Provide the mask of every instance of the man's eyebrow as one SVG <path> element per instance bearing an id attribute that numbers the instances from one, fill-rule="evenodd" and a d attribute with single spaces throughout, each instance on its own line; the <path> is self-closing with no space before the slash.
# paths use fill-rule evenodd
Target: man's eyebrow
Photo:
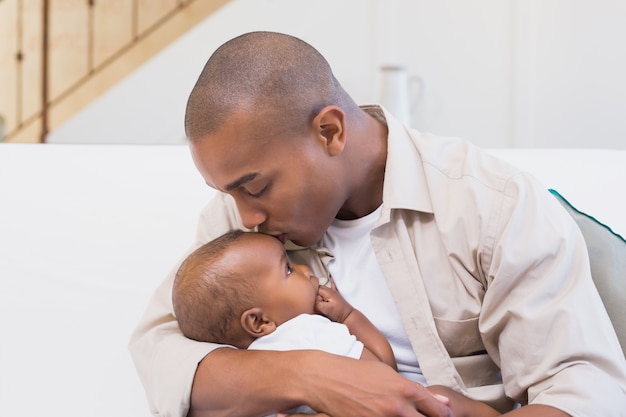
<path id="1" fill-rule="evenodd" d="M 227 185 L 225 188 L 227 191 L 231 191 L 252 180 L 260 174 L 256 173 L 250 173 L 242 176 L 236 180 Z"/>

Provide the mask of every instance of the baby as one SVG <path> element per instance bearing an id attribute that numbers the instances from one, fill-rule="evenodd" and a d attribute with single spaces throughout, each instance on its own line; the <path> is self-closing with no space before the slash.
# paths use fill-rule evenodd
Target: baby
<path id="1" fill-rule="evenodd" d="M 198 248 L 183 261 L 175 277 L 172 298 L 174 311 L 184 336 L 198 341 L 226 344 L 242 349 L 285 350 L 314 349 L 358 359 L 381 361 L 396 369 L 395 357 L 388 341 L 364 315 L 344 300 L 331 281 L 328 286 L 320 285 L 318 278 L 312 275 L 308 267 L 291 263 L 281 242 L 272 236 L 252 232 L 232 231 Z M 429 390 L 448 405 L 457 417 L 490 417 L 500 415 L 490 407 L 442 386 L 429 386 Z M 296 409 L 298 413 L 315 413 L 309 407 Z"/>

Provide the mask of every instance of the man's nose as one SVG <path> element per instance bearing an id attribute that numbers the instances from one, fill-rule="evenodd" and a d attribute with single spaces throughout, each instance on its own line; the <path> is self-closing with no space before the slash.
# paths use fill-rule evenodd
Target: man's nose
<path id="1" fill-rule="evenodd" d="M 247 229 L 252 229 L 259 225 L 263 223 L 267 220 L 267 214 L 262 210 L 240 201 L 237 201 L 236 203 L 243 224 Z"/>

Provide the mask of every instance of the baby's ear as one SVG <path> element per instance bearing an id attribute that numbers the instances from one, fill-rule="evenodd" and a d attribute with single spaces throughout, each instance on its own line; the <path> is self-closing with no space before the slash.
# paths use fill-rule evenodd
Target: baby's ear
<path id="1" fill-rule="evenodd" d="M 241 316 L 241 326 L 248 334 L 255 338 L 257 338 L 271 333 L 275 331 L 277 326 L 274 321 L 271 321 L 264 313 L 260 307 L 254 307 L 245 311 Z"/>

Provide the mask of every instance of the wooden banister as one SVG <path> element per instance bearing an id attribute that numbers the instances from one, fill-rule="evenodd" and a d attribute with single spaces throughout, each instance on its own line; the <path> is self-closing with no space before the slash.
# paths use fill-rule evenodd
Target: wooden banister
<path id="1" fill-rule="evenodd" d="M 53 130 L 174 40 L 225 4 L 228 0 L 128 0 L 0 0 L 0 36 L 4 38 L 0 50 L 0 118 L 4 118 L 5 130 L 4 142 L 44 142 L 48 132 Z"/>

